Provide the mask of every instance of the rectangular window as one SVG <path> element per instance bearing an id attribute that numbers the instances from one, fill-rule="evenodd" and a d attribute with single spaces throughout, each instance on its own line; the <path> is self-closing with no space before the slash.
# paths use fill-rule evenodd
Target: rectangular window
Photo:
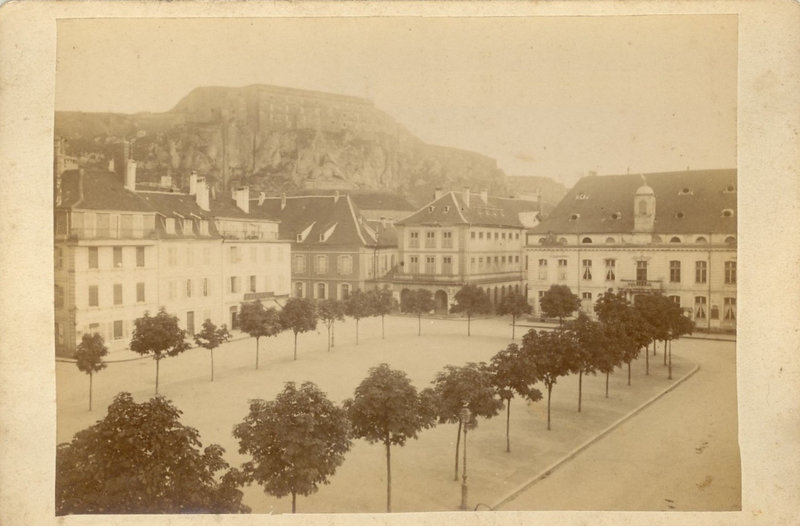
<path id="1" fill-rule="evenodd" d="M 525 270 L 528 270 L 529 266 L 529 258 L 527 254 L 525 257 L 525 262 L 524 266 Z"/>
<path id="2" fill-rule="evenodd" d="M 410 231 L 409 247 L 412 248 L 418 248 L 419 246 L 419 232 L 417 231 Z"/>
<path id="3" fill-rule="evenodd" d="M 170 280 L 168 283 L 168 298 L 171 300 L 175 300 L 177 295 L 177 282 L 174 280 Z"/>
<path id="4" fill-rule="evenodd" d="M 590 292 L 582 292 L 582 294 L 581 296 L 583 300 L 586 300 L 591 301 L 592 299 L 592 293 Z"/>
<path id="5" fill-rule="evenodd" d="M 145 265 L 145 247 L 141 246 L 137 246 L 136 249 L 136 266 L 139 267 L 144 267 Z"/>
<path id="6" fill-rule="evenodd" d="M 328 271 L 328 257 L 325 255 L 317 255 L 316 258 L 316 274 L 326 274 Z"/>
<path id="7" fill-rule="evenodd" d="M 707 301 L 705 296 L 696 296 L 694 304 L 694 313 L 696 319 L 706 319 L 706 305 Z"/>
<path id="8" fill-rule="evenodd" d="M 636 278 L 637 282 L 642 283 L 646 283 L 648 280 L 648 262 L 641 260 L 637 261 Z"/>
<path id="9" fill-rule="evenodd" d="M 592 280 L 592 260 L 582 260 L 582 269 L 583 267 L 582 275 L 583 279 L 588 281 Z"/>
<path id="10" fill-rule="evenodd" d="M 295 285 L 295 297 L 300 298 L 304 297 L 303 296 L 303 283 L 301 282 L 296 282 Z"/>
<path id="11" fill-rule="evenodd" d="M 169 247 L 168 250 L 168 265 L 171 266 L 176 266 L 177 264 L 177 248 L 175 247 Z"/>
<path id="12" fill-rule="evenodd" d="M 425 248 L 436 248 L 436 245 L 435 232 L 431 231 L 427 231 L 426 234 Z"/>
<path id="13" fill-rule="evenodd" d="M 678 306 L 680 307 L 681 302 L 680 300 L 680 296 L 676 295 L 672 295 L 668 297 L 670 298 L 669 299 Z"/>
<path id="14" fill-rule="evenodd" d="M 305 272 L 305 255 L 295 255 L 294 260 L 294 269 L 293 269 L 295 273 L 301 273 Z"/>
<path id="15" fill-rule="evenodd" d="M 670 268 L 670 282 L 675 283 L 679 283 L 681 280 L 681 262 L 674 260 L 669 262 Z"/>
<path id="16" fill-rule="evenodd" d="M 56 247 L 55 249 L 55 253 L 54 258 L 55 269 L 61 269 L 63 266 L 63 252 L 61 248 L 60 247 Z"/>
<path id="17" fill-rule="evenodd" d="M 191 298 L 192 296 L 193 289 L 192 284 L 192 280 L 187 278 L 186 283 L 186 288 L 185 292 L 186 294 L 186 298 Z"/>
<path id="18" fill-rule="evenodd" d="M 727 261 L 724 266 L 725 272 L 725 284 L 736 284 L 736 261 Z"/>
<path id="19" fill-rule="evenodd" d="M 206 298 L 209 294 L 209 287 L 208 278 L 203 278 L 202 285 L 202 295 Z"/>
<path id="20" fill-rule="evenodd" d="M 451 248 L 453 247 L 453 243 L 452 232 L 450 231 L 447 231 L 443 232 L 443 248 Z"/>
<path id="21" fill-rule="evenodd" d="M 194 311 L 187 311 L 186 315 L 187 319 L 186 328 L 188 335 L 193 335 L 195 331 L 194 315 Z"/>
<path id="22" fill-rule="evenodd" d="M 471 271 L 475 271 L 476 269 L 476 258 L 472 257 L 470 263 L 470 269 Z"/>
<path id="23" fill-rule="evenodd" d="M 183 220 L 182 221 L 182 231 L 184 235 L 194 235 L 193 222 L 191 219 L 185 219 Z"/>
<path id="24" fill-rule="evenodd" d="M 442 270 L 442 274 L 447 275 L 451 275 L 453 272 L 452 261 L 452 257 L 448 256 L 444 256 L 443 259 Z"/>
<path id="25" fill-rule="evenodd" d="M 62 287 L 58 285 L 54 285 L 55 301 L 55 308 L 60 309 L 58 308 L 63 308 L 64 304 L 64 292 Z"/>
<path id="26" fill-rule="evenodd" d="M 484 232 L 482 231 L 480 232 L 479 233 L 479 239 L 484 239 Z"/>
<path id="27" fill-rule="evenodd" d="M 119 340 L 123 338 L 123 320 L 115 320 L 113 323 L 113 337 L 115 340 Z"/>
<path id="28" fill-rule="evenodd" d="M 506 234 L 504 231 L 501 235 L 501 239 L 504 240 L 506 239 Z"/>
<path id="29" fill-rule="evenodd" d="M 605 281 L 615 281 L 616 277 L 615 270 L 615 259 L 605 259 Z"/>
<path id="30" fill-rule="evenodd" d="M 428 274 L 434 274 L 435 272 L 435 256 L 426 256 L 425 265 L 425 273 Z"/>
<path id="31" fill-rule="evenodd" d="M 167 234 L 174 234 L 175 232 L 175 222 L 174 218 L 166 218 L 165 221 L 165 229 Z"/>
<path id="32" fill-rule="evenodd" d="M 122 251 L 122 247 L 113 247 L 113 264 L 114 268 L 120 268 L 123 266 Z"/>
<path id="33" fill-rule="evenodd" d="M 255 275 L 251 275 L 249 279 L 250 291 L 251 292 L 256 292 L 257 288 L 256 276 Z"/>
<path id="34" fill-rule="evenodd" d="M 318 283 L 317 286 L 317 299 L 325 299 L 326 297 L 326 287 L 325 283 Z"/>
<path id="35" fill-rule="evenodd" d="M 501 256 L 501 263 L 504 264 L 506 263 L 506 256 Z"/>
<path id="36" fill-rule="evenodd" d="M 98 247 L 88 247 L 88 265 L 90 269 L 95 269 L 99 268 L 98 259 Z"/>
<path id="37" fill-rule="evenodd" d="M 696 283 L 707 283 L 707 261 L 696 261 Z"/>
<path id="38" fill-rule="evenodd" d="M 348 298 L 350 294 L 350 285 L 348 284 L 342 284 L 341 287 L 341 295 L 340 299 L 343 300 L 349 299 Z"/>
<path id="39" fill-rule="evenodd" d="M 231 276 L 229 279 L 229 292 L 232 293 L 238 293 L 239 291 L 239 281 L 237 276 Z"/>
<path id="40" fill-rule="evenodd" d="M 338 256 L 338 274 L 343 275 L 348 275 L 352 273 L 352 256 L 347 255 Z"/>
<path id="41" fill-rule="evenodd" d="M 229 259 L 230 263 L 239 263 L 239 254 L 238 247 L 236 246 L 231 246 L 229 249 Z"/>
<path id="42" fill-rule="evenodd" d="M 725 297 L 723 307 L 723 316 L 725 321 L 736 321 L 736 298 L 732 297 Z"/>
<path id="43" fill-rule="evenodd" d="M 201 235 L 208 235 L 209 233 L 209 229 L 208 227 L 209 225 L 207 220 L 200 220 L 199 223 L 199 230 Z"/>
<path id="44" fill-rule="evenodd" d="M 122 292 L 122 284 L 113 284 L 113 297 L 114 305 L 120 305 L 123 303 Z"/>
<path id="45" fill-rule="evenodd" d="M 99 302 L 98 285 L 90 285 L 88 291 L 88 303 L 90 307 L 95 307 L 99 306 Z"/>
<path id="46" fill-rule="evenodd" d="M 719 318 L 719 309 L 718 305 L 713 304 L 711 305 L 710 314 L 710 319 L 714 320 L 718 320 Z"/>
<path id="47" fill-rule="evenodd" d="M 562 281 L 566 280 L 567 274 L 567 259 L 559 259 L 558 262 L 558 279 Z"/>
<path id="48" fill-rule="evenodd" d="M 143 282 L 138 282 L 136 285 L 136 299 L 137 303 L 144 303 L 145 301 L 145 283 Z"/>
<path id="49" fill-rule="evenodd" d="M 471 239 L 476 239 L 476 233 L 477 232 L 473 231 L 471 233 Z"/>
<path id="50" fill-rule="evenodd" d="M 409 273 L 414 274 L 415 274 L 419 273 L 419 260 L 418 256 L 410 256 L 409 267 Z"/>

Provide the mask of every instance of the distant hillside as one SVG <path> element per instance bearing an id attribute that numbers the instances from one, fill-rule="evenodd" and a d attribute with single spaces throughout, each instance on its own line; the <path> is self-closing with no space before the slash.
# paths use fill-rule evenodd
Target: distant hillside
<path id="1" fill-rule="evenodd" d="M 507 190 L 512 194 L 516 195 L 531 194 L 535 195 L 542 194 L 543 211 L 546 213 L 553 209 L 567 193 L 567 188 L 562 184 L 549 177 L 531 176 L 505 176 L 504 180 Z"/>
<path id="2" fill-rule="evenodd" d="M 362 98 L 272 86 L 256 85 L 242 88 L 206 87 L 194 89 L 169 112 L 129 114 L 56 112 L 55 133 L 68 139 L 66 154 L 78 156 L 82 164 L 107 164 L 110 159 L 121 161 L 122 141 L 132 141 L 132 157 L 137 161 L 140 178 L 156 180 L 165 173 L 184 186 L 192 169 L 203 175 L 221 191 L 238 184 L 248 184 L 256 191 L 271 193 L 307 188 L 376 189 L 399 192 L 418 204 L 429 199 L 435 187 L 456 188 L 467 185 L 499 194 L 506 193 L 503 173 L 492 158 L 474 152 L 426 144 L 367 100 Z"/>

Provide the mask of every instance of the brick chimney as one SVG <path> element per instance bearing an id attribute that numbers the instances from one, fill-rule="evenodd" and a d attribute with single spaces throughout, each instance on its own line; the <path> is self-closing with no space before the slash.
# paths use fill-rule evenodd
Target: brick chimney
<path id="1" fill-rule="evenodd" d="M 249 214 L 249 187 L 245 186 L 246 187 L 241 187 L 234 190 L 234 197 L 237 207 L 243 211 Z"/>
<path id="2" fill-rule="evenodd" d="M 205 211 L 210 211 L 209 200 L 209 188 L 206 183 L 204 178 L 197 178 L 196 173 L 192 175 L 195 179 L 195 196 L 198 207 Z"/>
<path id="3" fill-rule="evenodd" d="M 462 200 L 467 208 L 470 206 L 470 190 L 471 190 L 469 186 L 464 186 L 463 189 L 462 196 Z"/>
<path id="4" fill-rule="evenodd" d="M 441 198 L 443 194 L 443 189 L 440 187 L 436 187 L 434 191 L 434 200 L 437 200 Z"/>
<path id="5" fill-rule="evenodd" d="M 266 196 L 264 192 L 260 192 L 259 194 L 258 201 L 258 206 L 262 206 Z"/>
<path id="6" fill-rule="evenodd" d="M 136 191 L 136 162 L 132 159 L 128 159 L 126 163 L 125 182 L 124 186 L 126 190 L 132 191 Z"/>
<path id="7" fill-rule="evenodd" d="M 198 176 L 196 171 L 192 171 L 190 175 L 189 182 L 189 195 L 196 195 L 197 189 Z"/>
<path id="8" fill-rule="evenodd" d="M 281 200 L 280 209 L 283 210 L 285 209 L 286 205 L 286 195 L 287 194 L 283 193 L 281 195 Z"/>

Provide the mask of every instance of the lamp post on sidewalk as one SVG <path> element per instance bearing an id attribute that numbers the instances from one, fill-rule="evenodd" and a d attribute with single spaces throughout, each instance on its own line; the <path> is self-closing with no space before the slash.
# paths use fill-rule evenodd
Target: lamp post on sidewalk
<path id="1" fill-rule="evenodd" d="M 467 497 L 468 493 L 467 480 L 467 425 L 471 418 L 471 411 L 466 405 L 461 409 L 460 416 L 462 423 L 464 436 L 463 451 L 462 476 L 461 495 L 461 501 L 460 510 L 467 510 Z"/>

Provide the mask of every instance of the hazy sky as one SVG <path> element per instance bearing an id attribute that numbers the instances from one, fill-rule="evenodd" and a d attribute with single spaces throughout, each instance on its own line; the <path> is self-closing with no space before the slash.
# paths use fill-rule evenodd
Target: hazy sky
<path id="1" fill-rule="evenodd" d="M 117 112 L 166 111 L 197 85 L 240 86 L 261 83 L 365 96 L 426 142 L 472 150 L 494 157 L 509 175 L 546 175 L 570 184 L 590 170 L 603 174 L 710 168 L 736 167 L 736 99 L 737 29 L 735 16 L 670 16 L 494 18 L 137 19 L 59 20 L 58 30 L 56 109 Z"/>

